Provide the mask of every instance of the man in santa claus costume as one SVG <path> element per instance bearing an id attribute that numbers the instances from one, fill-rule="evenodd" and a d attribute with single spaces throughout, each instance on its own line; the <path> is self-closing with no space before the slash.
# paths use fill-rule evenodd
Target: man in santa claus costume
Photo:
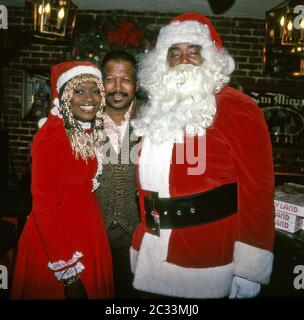
<path id="1" fill-rule="evenodd" d="M 135 133 L 143 138 L 138 170 L 140 189 L 141 223 L 134 233 L 131 251 L 131 262 L 134 275 L 134 287 L 141 291 L 163 296 L 194 298 L 245 298 L 257 296 L 262 285 L 269 282 L 273 264 L 274 220 L 273 198 L 274 180 L 271 146 L 266 123 L 262 112 L 251 99 L 239 91 L 227 86 L 235 66 L 233 59 L 222 47 L 221 39 L 211 23 L 205 16 L 196 13 L 180 15 L 160 30 L 156 48 L 142 59 L 139 71 L 139 80 L 148 93 L 150 100 L 140 117 L 134 121 Z"/>

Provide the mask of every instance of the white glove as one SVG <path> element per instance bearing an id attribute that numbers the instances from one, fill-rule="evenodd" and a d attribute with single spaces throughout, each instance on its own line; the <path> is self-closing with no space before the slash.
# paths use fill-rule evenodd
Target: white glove
<path id="1" fill-rule="evenodd" d="M 230 291 L 229 299 L 242 298 L 252 298 L 258 295 L 260 291 L 261 287 L 262 286 L 258 283 L 247 280 L 247 279 L 236 276 L 234 276 L 232 283 L 231 293 Z"/>

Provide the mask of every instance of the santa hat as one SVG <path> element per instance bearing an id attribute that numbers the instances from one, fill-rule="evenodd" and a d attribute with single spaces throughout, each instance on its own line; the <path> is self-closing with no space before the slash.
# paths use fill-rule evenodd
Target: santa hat
<path id="1" fill-rule="evenodd" d="M 178 16 L 171 20 L 170 24 L 166 26 L 161 29 L 159 34 L 156 46 L 157 49 L 167 49 L 174 44 L 179 43 L 189 43 L 199 45 L 201 45 L 203 48 L 208 46 L 215 45 L 217 49 L 222 48 L 222 42 L 220 37 L 209 19 L 201 14 L 197 13 L 185 13 Z"/>
<path id="2" fill-rule="evenodd" d="M 59 108 L 59 94 L 60 90 L 63 86 L 65 84 L 70 80 L 76 76 L 84 74 L 89 74 L 95 76 L 101 80 L 101 73 L 97 65 L 90 62 L 84 61 L 68 61 L 70 62 L 65 62 L 55 65 L 51 69 L 51 84 L 53 97 L 52 98 L 52 102 Z"/>
<path id="3" fill-rule="evenodd" d="M 61 117 L 59 109 L 60 105 L 59 104 L 59 94 L 60 90 L 63 86 L 65 84 L 70 80 L 76 76 L 84 74 L 89 74 L 95 76 L 101 80 L 101 73 L 97 65 L 90 62 L 84 61 L 69 61 L 54 65 L 51 69 L 51 76 L 52 98 L 52 104 L 55 106 L 50 110 L 51 114 Z M 44 117 L 38 121 L 38 127 L 41 128 L 48 118 Z"/>

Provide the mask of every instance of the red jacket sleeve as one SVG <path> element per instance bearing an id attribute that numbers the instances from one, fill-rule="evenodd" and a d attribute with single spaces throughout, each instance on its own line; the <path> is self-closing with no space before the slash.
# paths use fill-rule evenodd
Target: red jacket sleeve
<path id="1" fill-rule="evenodd" d="M 238 194 L 238 217 L 237 240 L 234 251 L 234 256 L 235 274 L 253 281 L 264 283 L 268 283 L 272 269 L 273 257 L 272 251 L 274 240 L 274 178 L 271 143 L 266 123 L 262 112 L 250 98 L 239 92 L 231 89 L 232 93 L 222 95 L 218 102 L 225 115 L 221 130 L 224 138 L 230 146 L 232 155 L 237 172 Z"/>
<path id="2" fill-rule="evenodd" d="M 72 258 L 74 251 L 71 245 L 70 241 L 65 233 L 67 226 L 62 217 L 64 213 L 60 211 L 60 206 L 64 190 L 67 177 L 67 171 L 69 163 L 71 150 L 68 140 L 63 127 L 48 126 L 46 125 L 37 134 L 34 140 L 32 148 L 32 190 L 33 202 L 32 213 L 44 248 L 50 262 L 61 260 L 67 261 Z"/>

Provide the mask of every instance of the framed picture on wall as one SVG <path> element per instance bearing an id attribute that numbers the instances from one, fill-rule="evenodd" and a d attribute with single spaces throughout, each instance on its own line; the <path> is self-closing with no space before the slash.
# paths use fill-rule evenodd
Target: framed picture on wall
<path id="1" fill-rule="evenodd" d="M 23 120 L 30 121 L 37 121 L 48 114 L 49 105 L 51 93 L 50 85 L 49 80 L 49 70 L 25 70 L 23 76 L 23 88 L 22 105 L 22 109 L 21 116 Z"/>

